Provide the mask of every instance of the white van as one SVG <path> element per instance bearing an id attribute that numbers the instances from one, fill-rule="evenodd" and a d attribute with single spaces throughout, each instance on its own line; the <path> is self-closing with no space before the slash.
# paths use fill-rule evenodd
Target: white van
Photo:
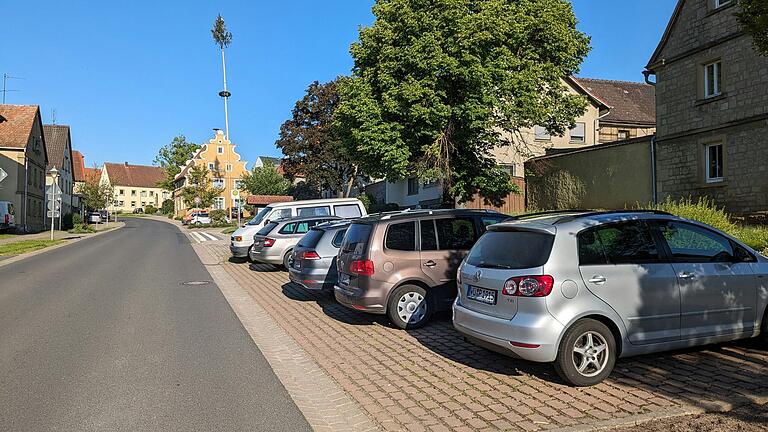
<path id="1" fill-rule="evenodd" d="M 14 204 L 8 201 L 0 201 L 0 231 L 7 231 L 15 229 L 15 215 Z"/>
<path id="2" fill-rule="evenodd" d="M 262 209 L 248 222 L 232 234 L 230 248 L 233 257 L 247 257 L 255 235 L 268 221 L 301 216 L 325 216 L 332 215 L 350 219 L 361 217 L 367 214 L 364 206 L 361 201 L 355 198 L 338 198 L 334 199 L 321 199 L 273 203 Z"/>

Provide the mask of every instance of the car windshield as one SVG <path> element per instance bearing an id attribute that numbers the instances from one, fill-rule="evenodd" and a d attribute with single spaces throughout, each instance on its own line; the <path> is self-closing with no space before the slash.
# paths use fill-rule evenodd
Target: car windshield
<path id="1" fill-rule="evenodd" d="M 260 225 L 266 216 L 273 209 L 270 207 L 265 207 L 256 214 L 247 224 L 248 225 Z"/>
<path id="2" fill-rule="evenodd" d="M 489 231 L 481 237 L 471 250 L 467 258 L 467 264 L 484 268 L 523 269 L 539 267 L 545 264 L 549 258 L 554 240 L 554 236 L 548 233 L 523 231 Z"/>

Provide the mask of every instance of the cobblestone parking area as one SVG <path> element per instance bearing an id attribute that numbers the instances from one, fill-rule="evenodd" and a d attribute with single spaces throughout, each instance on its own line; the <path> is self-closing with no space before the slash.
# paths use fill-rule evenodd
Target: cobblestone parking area
<path id="1" fill-rule="evenodd" d="M 768 400 L 768 351 L 755 340 L 620 360 L 613 375 L 605 382 L 591 388 L 574 388 L 564 385 L 549 365 L 512 359 L 466 343 L 453 328 L 448 314 L 439 315 L 426 328 L 403 332 L 390 326 L 385 317 L 357 313 L 336 303 L 331 292 L 313 293 L 289 282 L 286 273 L 271 266 L 231 262 L 226 242 L 207 242 L 195 246 L 215 256 L 222 267 L 360 406 L 381 429 L 419 431 L 593 429 L 706 410 L 727 411 L 734 409 L 761 411 Z"/>

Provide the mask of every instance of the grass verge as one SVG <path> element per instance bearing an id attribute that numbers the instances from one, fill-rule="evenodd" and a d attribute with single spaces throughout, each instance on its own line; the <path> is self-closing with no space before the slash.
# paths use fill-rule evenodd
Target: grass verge
<path id="1" fill-rule="evenodd" d="M 18 255 L 46 248 L 63 242 L 63 240 L 26 240 L 22 241 L 0 245 L 0 256 L 9 256 Z"/>
<path id="2" fill-rule="evenodd" d="M 231 234 L 239 228 L 237 226 L 233 226 L 231 227 L 226 228 L 221 232 L 224 234 Z"/>

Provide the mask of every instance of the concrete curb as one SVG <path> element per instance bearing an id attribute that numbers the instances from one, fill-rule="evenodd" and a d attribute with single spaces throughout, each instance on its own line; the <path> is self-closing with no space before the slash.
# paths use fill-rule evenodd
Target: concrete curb
<path id="1" fill-rule="evenodd" d="M 201 247 L 193 244 L 193 248 L 246 330 L 311 426 L 315 431 L 376 431 L 377 427 L 354 400 L 310 357 L 250 295 L 247 291 L 222 268 L 218 260 Z"/>
<path id="2" fill-rule="evenodd" d="M 41 249 L 31 252 L 14 256 L 10 258 L 0 261 L 0 267 L 8 265 L 37 255 L 45 253 L 77 243 L 81 241 L 101 235 L 109 232 L 113 232 L 122 228 L 125 226 L 125 222 L 115 222 L 116 226 L 113 228 L 106 230 L 99 231 L 95 233 L 82 234 L 82 237 L 74 238 L 66 240 L 63 243 Z"/>

